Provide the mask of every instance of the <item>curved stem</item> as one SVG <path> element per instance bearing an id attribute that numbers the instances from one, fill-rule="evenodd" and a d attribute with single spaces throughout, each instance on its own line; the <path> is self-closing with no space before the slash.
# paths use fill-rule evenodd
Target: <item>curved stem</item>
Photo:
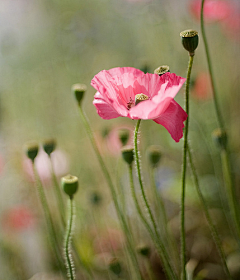
<path id="1" fill-rule="evenodd" d="M 70 197 L 69 200 L 69 214 L 68 223 L 66 231 L 65 244 L 64 243 L 65 255 L 67 272 L 68 279 L 73 280 L 75 279 L 74 264 L 71 255 L 71 245 L 73 222 L 73 197 Z"/>
<path id="2" fill-rule="evenodd" d="M 122 227 L 127 243 L 127 247 L 137 278 L 138 279 L 142 279 L 137 259 L 135 253 L 133 245 L 131 239 L 131 234 L 129 230 L 128 229 L 127 223 L 119 205 L 117 198 L 116 192 L 110 176 L 105 164 L 99 151 L 91 130 L 91 128 L 83 111 L 81 106 L 80 104 L 79 109 L 80 115 L 92 145 L 98 160 L 103 173 L 107 181 L 111 194 L 115 207 L 116 211 Z"/>
<path id="3" fill-rule="evenodd" d="M 190 78 L 194 55 L 189 55 L 189 61 L 188 68 L 186 85 L 185 94 L 185 109 L 188 116 L 188 117 L 185 123 L 184 134 L 184 145 L 183 158 L 182 179 L 182 184 L 181 205 L 181 261 L 182 271 L 181 278 L 182 280 L 186 280 L 186 250 L 185 229 L 185 196 L 186 180 L 187 158 L 187 148 L 188 138 L 189 116 L 189 92 Z"/>
<path id="4" fill-rule="evenodd" d="M 233 175 L 231 171 L 232 169 L 230 157 L 230 153 L 228 147 L 228 143 L 221 153 L 222 165 L 224 176 L 225 185 L 227 189 L 226 190 L 228 197 L 228 204 L 235 224 L 234 228 L 235 228 L 239 239 L 240 237 L 240 212 L 238 204 L 236 198 L 236 188 L 235 188 Z M 204 22 L 204 12 L 203 14 L 205 0 L 202 0 L 201 7 L 201 30 L 205 49 L 208 67 L 211 83 L 213 94 L 213 100 L 217 117 L 219 127 L 227 134 L 224 125 L 223 119 L 220 108 L 214 79 L 213 77 L 213 73 L 209 50 L 205 31 Z"/>
<path id="5" fill-rule="evenodd" d="M 154 218 L 144 190 L 143 183 L 141 175 L 140 163 L 137 143 L 138 133 L 140 125 L 141 119 L 139 119 L 135 128 L 134 137 L 134 152 L 135 160 L 140 187 L 142 196 L 153 227 L 155 235 L 156 235 L 157 239 L 158 248 L 162 249 L 161 250 L 162 259 L 165 265 L 165 268 L 168 275 L 171 271 L 172 276 L 168 279 L 176 279 L 176 276 L 173 269 L 171 269 L 171 266 L 169 261 L 169 257 L 167 253 L 159 235 L 156 223 Z"/>
<path id="6" fill-rule="evenodd" d="M 174 275 L 171 268 L 169 262 L 168 264 L 167 259 L 164 252 L 164 247 L 161 241 L 160 245 L 153 231 L 146 218 L 145 218 L 138 201 L 136 193 L 134 186 L 133 177 L 132 166 L 130 163 L 128 166 L 130 186 L 131 190 L 132 197 L 134 201 L 137 212 L 139 215 L 139 216 L 150 235 L 155 245 L 156 245 L 157 251 L 159 255 L 162 260 L 164 265 L 164 269 L 169 279 L 174 279 L 175 276 Z"/>
<path id="7" fill-rule="evenodd" d="M 213 222 L 208 210 L 208 206 L 205 200 L 201 190 L 199 184 L 197 173 L 192 159 L 192 156 L 189 144 L 188 142 L 188 149 L 187 147 L 189 161 L 195 185 L 199 198 L 203 208 L 205 216 L 207 220 L 209 228 L 217 249 L 222 262 L 227 279 L 232 279 L 226 262 L 226 257 L 221 246 L 221 241 L 216 228 Z"/>
<path id="8" fill-rule="evenodd" d="M 42 208 L 44 212 L 44 215 L 49 233 L 49 236 L 52 247 L 59 267 L 63 272 L 64 270 L 63 265 L 61 260 L 59 256 L 58 244 L 56 232 L 54 226 L 50 212 L 49 206 L 48 204 L 44 190 L 35 165 L 33 161 L 33 169 L 36 182 L 36 185 L 41 204 L 42 204 Z"/>
<path id="9" fill-rule="evenodd" d="M 220 109 L 219 105 L 218 98 L 216 90 L 215 82 L 213 77 L 212 64 L 211 62 L 209 50 L 206 36 L 204 24 L 204 13 L 203 15 L 204 4 L 205 0 L 202 0 L 201 7 L 201 31 L 203 39 L 206 55 L 209 73 L 210 75 L 211 84 L 213 93 L 213 99 L 216 113 L 218 122 L 220 128 L 224 130 L 224 125 L 223 120 Z"/>

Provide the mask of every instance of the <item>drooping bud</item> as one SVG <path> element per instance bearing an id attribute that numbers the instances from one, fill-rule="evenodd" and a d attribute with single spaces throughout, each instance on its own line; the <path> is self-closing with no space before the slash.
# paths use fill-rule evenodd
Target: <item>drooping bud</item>
<path id="1" fill-rule="evenodd" d="M 218 147 L 222 149 L 226 149 L 227 143 L 227 134 L 226 132 L 219 128 L 217 129 L 215 129 L 212 134 L 213 139 Z"/>
<path id="2" fill-rule="evenodd" d="M 74 176 L 69 174 L 61 178 L 61 181 L 62 187 L 65 193 L 70 196 L 71 199 L 76 192 L 77 192 L 78 188 L 78 177 Z"/>
<path id="3" fill-rule="evenodd" d="M 153 168 L 157 167 L 157 165 L 158 165 L 160 161 L 162 156 L 161 149 L 157 146 L 150 146 L 147 151 L 147 155 L 150 163 Z"/>
<path id="4" fill-rule="evenodd" d="M 76 99 L 78 101 L 79 107 L 81 104 L 81 102 L 83 98 L 84 94 L 87 90 L 87 86 L 84 84 L 74 84 L 71 89 L 74 94 Z"/>
<path id="5" fill-rule="evenodd" d="M 161 76 L 166 73 L 171 71 L 170 70 L 170 69 L 168 65 L 164 65 L 160 66 L 154 70 L 154 74 L 159 74 L 157 75 Z"/>
<path id="6" fill-rule="evenodd" d="M 149 99 L 150 98 L 146 95 L 142 93 L 138 94 L 136 94 L 135 97 L 135 105 L 136 105 L 141 102 Z"/>
<path id="7" fill-rule="evenodd" d="M 198 42 L 199 40 L 198 36 L 198 32 L 190 29 L 191 30 L 186 30 L 181 32 L 180 35 L 182 39 L 182 44 L 184 48 L 188 51 L 190 56 L 193 56 L 195 51 L 198 46 Z"/>
<path id="8" fill-rule="evenodd" d="M 45 140 L 43 143 L 43 147 L 44 151 L 48 154 L 49 157 L 51 153 L 55 150 L 56 146 L 56 141 L 53 139 L 47 139 L 49 140 Z"/>
<path id="9" fill-rule="evenodd" d="M 39 150 L 39 146 L 38 143 L 34 142 L 33 142 L 26 144 L 25 149 L 26 154 L 28 158 L 32 160 L 33 163 L 37 155 Z"/>
<path id="10" fill-rule="evenodd" d="M 125 162 L 129 164 L 130 166 L 134 160 L 134 149 L 130 146 L 125 146 L 127 147 L 122 148 L 121 153 L 122 151 L 122 156 Z"/>
<path id="11" fill-rule="evenodd" d="M 109 262 L 108 266 L 110 271 L 112 271 L 115 275 L 119 276 L 121 274 L 122 270 L 121 264 L 120 263 L 117 258 L 111 258 L 113 259 Z"/>
<path id="12" fill-rule="evenodd" d="M 145 257 L 149 257 L 151 253 L 151 250 L 149 246 L 145 245 L 141 245 L 137 247 L 137 252 L 141 255 Z"/>
<path id="13" fill-rule="evenodd" d="M 122 146 L 125 146 L 127 143 L 129 139 L 129 134 L 130 134 L 128 129 L 120 129 L 118 133 L 119 138 L 122 144 Z"/>

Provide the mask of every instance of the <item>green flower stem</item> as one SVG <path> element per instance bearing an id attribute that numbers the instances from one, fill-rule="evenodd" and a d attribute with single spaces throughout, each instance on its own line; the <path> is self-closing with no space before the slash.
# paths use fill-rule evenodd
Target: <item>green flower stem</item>
<path id="1" fill-rule="evenodd" d="M 143 183 L 141 175 L 140 163 L 139 159 L 139 155 L 137 143 L 138 133 L 141 121 L 141 119 L 139 119 L 135 128 L 134 137 L 134 154 L 136 165 L 138 178 L 140 186 L 142 196 L 148 213 L 150 218 L 150 220 L 153 226 L 154 232 L 157 238 L 157 244 L 158 244 L 157 248 L 161 250 L 161 253 L 162 259 L 164 263 L 166 271 L 167 274 L 171 273 L 173 275 L 168 279 L 177 279 L 175 275 L 174 271 L 171 267 L 168 254 L 161 240 L 160 236 L 158 232 L 157 226 L 154 218 L 144 190 Z"/>
<path id="2" fill-rule="evenodd" d="M 159 242 L 154 233 L 146 218 L 145 218 L 138 201 L 136 193 L 134 186 L 133 178 L 132 165 L 129 164 L 128 166 L 130 186 L 131 190 L 131 192 L 136 208 L 137 212 L 143 223 L 150 235 L 155 245 L 156 245 L 157 251 L 159 255 L 162 260 L 164 265 L 164 269 L 169 279 L 176 279 L 176 277 L 173 272 L 169 263 L 167 260 L 166 252 L 164 247 L 161 241 Z"/>
<path id="3" fill-rule="evenodd" d="M 214 241 L 220 257 L 222 262 L 223 267 L 228 280 L 232 279 L 226 262 L 226 257 L 221 246 L 221 241 L 217 230 L 213 222 L 208 210 L 208 206 L 205 200 L 199 185 L 199 182 L 195 167 L 192 158 L 190 147 L 188 142 L 188 149 L 187 147 L 189 161 L 194 181 L 195 186 L 201 203 L 207 220 L 210 231 Z"/>
<path id="4" fill-rule="evenodd" d="M 161 215 L 160 223 L 164 232 L 164 242 L 167 242 L 167 247 L 170 249 L 167 251 L 171 251 L 173 255 L 172 262 L 173 266 L 177 264 L 177 267 L 174 269 L 179 272 L 179 255 L 176 241 L 171 233 L 168 228 L 168 221 L 165 206 L 161 194 L 159 194 L 155 181 L 154 174 L 155 168 L 150 168 L 150 177 L 154 196 L 156 204 L 156 209 L 157 213 Z"/>
<path id="5" fill-rule="evenodd" d="M 79 107 L 80 116 L 82 120 L 94 150 L 98 160 L 103 173 L 107 181 L 112 197 L 118 217 L 120 221 L 122 228 L 126 238 L 127 246 L 136 275 L 137 279 L 142 279 L 138 263 L 134 249 L 131 239 L 131 234 L 128 228 L 127 223 L 118 203 L 117 198 L 116 192 L 110 176 L 105 164 L 100 153 L 94 138 L 88 121 L 82 109 L 81 104 Z"/>
<path id="6" fill-rule="evenodd" d="M 44 191 L 42 184 L 40 179 L 35 165 L 33 161 L 33 169 L 36 182 L 37 189 L 42 206 L 43 212 L 44 210 L 44 215 L 49 233 L 49 236 L 53 251 L 54 251 L 55 257 L 57 261 L 57 263 L 60 269 L 64 272 L 64 268 L 62 262 L 60 258 L 61 253 L 60 255 L 58 248 L 58 242 L 57 237 L 52 219 L 50 212 L 49 206 Z"/>
<path id="7" fill-rule="evenodd" d="M 51 168 L 51 172 L 52 180 L 54 184 L 54 188 L 55 194 L 57 198 L 58 205 L 61 218 L 62 222 L 62 223 L 65 227 L 66 222 L 65 221 L 65 210 L 62 194 L 60 190 L 60 189 L 55 172 L 54 171 L 52 159 L 50 154 L 49 157 Z"/>
<path id="8" fill-rule="evenodd" d="M 69 212 L 68 223 L 66 231 L 66 235 L 65 239 L 64 250 L 66 262 L 67 274 L 68 279 L 72 280 L 76 279 L 75 276 L 75 269 L 73 261 L 71 255 L 71 241 L 72 237 L 73 219 L 74 215 L 73 210 L 73 198 L 71 195 L 69 198 Z"/>
<path id="9" fill-rule="evenodd" d="M 56 194 L 59 210 L 61 219 L 63 227 L 65 228 L 66 226 L 65 216 L 64 211 L 65 213 L 65 207 L 60 189 L 55 172 L 54 171 L 53 164 L 50 154 L 49 157 L 51 165 L 51 170 L 52 180 L 54 184 L 55 196 Z M 75 253 L 74 255 L 76 258 L 81 267 L 83 267 L 88 275 L 88 277 L 92 276 L 92 273 L 89 267 L 86 266 L 81 259 L 77 250 L 77 248 L 75 240 L 73 239 L 72 241 L 74 253 Z"/>
<path id="10" fill-rule="evenodd" d="M 239 210 L 237 204 L 237 197 L 235 189 L 235 188 L 230 187 L 232 186 L 232 181 L 231 170 L 230 166 L 229 153 L 224 149 L 222 149 L 221 152 L 221 157 L 223 174 L 224 180 L 227 190 L 226 189 L 231 216 L 234 222 L 234 228 L 238 235 L 239 238 L 240 236 L 240 219 Z"/>
<path id="11" fill-rule="evenodd" d="M 188 138 L 189 116 L 189 88 L 191 71 L 193 63 L 193 59 L 194 55 L 189 55 L 189 62 L 188 66 L 187 77 L 185 93 L 185 109 L 188 116 L 188 117 L 185 123 L 184 134 L 183 160 L 182 177 L 182 185 L 181 206 L 181 265 L 182 271 L 181 278 L 182 280 L 186 280 L 186 252 L 185 221 L 185 196 L 186 180 L 187 158 L 187 148 Z"/>
<path id="12" fill-rule="evenodd" d="M 232 167 L 230 159 L 230 155 L 227 143 L 226 146 L 221 156 L 222 160 L 222 167 L 224 171 L 224 176 L 225 184 L 227 189 L 228 197 L 228 203 L 231 210 L 231 213 L 235 222 L 235 226 L 239 239 L 240 237 L 240 216 L 238 204 L 236 200 L 236 192 L 233 175 L 231 171 Z M 204 12 L 203 14 L 205 0 L 202 0 L 201 7 L 201 30 L 205 49 L 208 66 L 213 94 L 213 99 L 216 113 L 219 126 L 221 130 L 225 132 L 227 137 L 227 132 L 226 132 L 219 104 L 218 99 L 215 83 L 213 75 L 212 65 L 206 36 L 204 24 Z"/>

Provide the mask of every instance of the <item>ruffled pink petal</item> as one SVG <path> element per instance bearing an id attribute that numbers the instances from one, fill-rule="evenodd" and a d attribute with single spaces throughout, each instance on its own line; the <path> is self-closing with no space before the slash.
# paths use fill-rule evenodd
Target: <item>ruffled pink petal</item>
<path id="1" fill-rule="evenodd" d="M 164 126 L 168 131 L 173 139 L 177 142 L 183 137 L 183 133 L 184 123 L 183 123 L 187 118 L 187 114 L 178 103 L 174 100 L 172 100 L 170 104 L 164 113 L 159 116 L 158 118 L 154 119 L 155 122 Z"/>
<path id="2" fill-rule="evenodd" d="M 116 111 L 110 104 L 110 101 L 109 103 L 103 99 L 102 98 L 101 94 L 98 91 L 95 95 L 95 97 L 93 103 L 97 110 L 97 112 L 101 118 L 108 120 L 109 119 L 120 117 L 121 115 L 118 113 Z"/>

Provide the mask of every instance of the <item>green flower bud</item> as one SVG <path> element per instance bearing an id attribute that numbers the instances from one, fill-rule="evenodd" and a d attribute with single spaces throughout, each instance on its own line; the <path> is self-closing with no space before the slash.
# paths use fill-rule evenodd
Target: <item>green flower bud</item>
<path id="1" fill-rule="evenodd" d="M 45 140 L 43 143 L 43 148 L 46 153 L 50 156 L 51 153 L 55 150 L 56 146 L 56 141 L 53 139 L 47 139 L 49 140 Z"/>
<path id="2" fill-rule="evenodd" d="M 160 148 L 157 146 L 150 146 L 147 151 L 147 155 L 150 163 L 153 168 L 154 168 L 155 166 L 156 168 L 159 163 L 161 159 L 162 155 Z"/>
<path id="3" fill-rule="evenodd" d="M 193 56 L 196 48 L 197 48 L 199 39 L 198 36 L 198 32 L 193 30 L 185 30 L 180 33 L 180 35 L 182 39 L 182 44 L 184 48 L 188 51 L 190 56 Z"/>
<path id="4" fill-rule="evenodd" d="M 122 151 L 122 156 L 125 162 L 129 164 L 130 166 L 134 160 L 134 149 L 132 147 L 128 146 L 127 146 L 123 148 L 122 147 L 121 153 Z"/>
<path id="5" fill-rule="evenodd" d="M 118 258 L 114 258 L 109 262 L 108 266 L 109 270 L 113 272 L 115 275 L 119 276 L 121 274 L 122 270 L 122 268 L 120 262 L 116 259 Z"/>
<path id="6" fill-rule="evenodd" d="M 37 155 L 39 150 L 39 146 L 38 143 L 34 142 L 32 142 L 27 144 L 26 143 L 25 151 L 28 158 L 32 160 L 33 163 Z"/>
<path id="7" fill-rule="evenodd" d="M 120 129 L 118 133 L 119 138 L 122 144 L 122 146 L 125 146 L 127 143 L 129 139 L 129 134 L 130 134 L 128 129 Z"/>
<path id="8" fill-rule="evenodd" d="M 227 136 L 226 132 L 222 130 L 219 128 L 217 129 L 215 129 L 212 134 L 213 139 L 217 146 L 222 149 L 226 149 L 227 143 Z"/>
<path id="9" fill-rule="evenodd" d="M 95 191 L 96 192 L 92 192 L 90 195 L 90 199 L 91 203 L 95 205 L 99 205 L 101 203 L 102 199 L 101 195 L 99 193 Z"/>
<path id="10" fill-rule="evenodd" d="M 81 105 L 81 102 L 83 98 L 84 94 L 87 90 L 87 86 L 84 84 L 74 84 L 72 87 L 72 92 L 74 93 L 75 97 L 78 102 L 79 105 Z"/>
<path id="11" fill-rule="evenodd" d="M 157 75 L 161 76 L 166 73 L 171 71 L 170 70 L 170 69 L 168 65 L 164 65 L 160 66 L 154 70 L 154 74 L 159 74 Z"/>
<path id="12" fill-rule="evenodd" d="M 149 257 L 151 253 L 151 250 L 149 246 L 145 245 L 141 245 L 137 247 L 137 252 L 141 255 L 145 257 Z"/>
<path id="13" fill-rule="evenodd" d="M 78 177 L 74 176 L 69 174 L 70 175 L 67 175 L 61 178 L 62 187 L 65 193 L 70 196 L 71 199 L 76 192 L 77 192 L 78 188 Z"/>

